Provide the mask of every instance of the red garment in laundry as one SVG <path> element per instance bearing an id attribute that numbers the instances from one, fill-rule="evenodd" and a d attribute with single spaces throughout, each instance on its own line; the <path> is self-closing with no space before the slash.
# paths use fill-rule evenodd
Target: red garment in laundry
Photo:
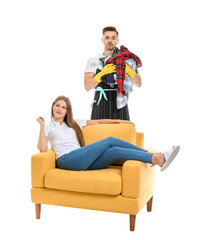
<path id="1" fill-rule="evenodd" d="M 112 63 L 116 65 L 116 78 L 118 86 L 117 93 L 121 92 L 123 96 L 127 94 L 126 93 L 123 89 L 124 82 L 125 78 L 125 74 L 126 62 L 125 60 L 129 59 L 133 59 L 136 63 L 137 68 L 141 67 L 142 65 L 142 63 L 139 57 L 132 53 L 125 47 L 123 45 L 119 48 L 121 49 L 116 53 L 109 59 L 107 60 L 106 64 L 108 64 Z"/>

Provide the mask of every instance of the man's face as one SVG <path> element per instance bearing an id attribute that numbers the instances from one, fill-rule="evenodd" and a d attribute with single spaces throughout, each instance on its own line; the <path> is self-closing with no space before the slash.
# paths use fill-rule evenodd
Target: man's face
<path id="1" fill-rule="evenodd" d="M 118 43 L 119 41 L 117 33 L 114 31 L 106 31 L 103 36 L 102 41 L 106 49 L 110 51 L 110 50 L 114 50 L 114 49 Z"/>

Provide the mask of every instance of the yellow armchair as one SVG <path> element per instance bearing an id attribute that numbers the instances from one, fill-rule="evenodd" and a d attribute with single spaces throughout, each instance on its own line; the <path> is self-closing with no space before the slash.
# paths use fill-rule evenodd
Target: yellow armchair
<path id="1" fill-rule="evenodd" d="M 74 171 L 64 170 L 56 168 L 55 152 L 51 149 L 46 152 L 33 155 L 31 159 L 31 178 L 32 182 L 31 195 L 32 202 L 35 203 L 36 213 L 36 218 L 39 219 L 40 217 L 41 204 L 46 204 L 71 207 L 88 209 L 105 211 L 123 213 L 130 215 L 130 230 L 134 232 L 135 224 L 136 214 L 147 204 L 147 211 L 151 211 L 152 207 L 152 201 L 154 189 L 154 182 L 155 168 L 151 168 L 151 164 L 145 164 L 139 161 L 131 160 L 124 162 L 118 160 L 113 164 L 104 169 L 99 170 L 81 171 Z M 136 133 L 135 128 L 132 124 L 101 124 L 88 126 L 83 128 L 83 133 L 86 145 L 104 138 L 111 136 L 133 143 L 140 147 L 144 148 L 144 137 L 143 133 Z"/>

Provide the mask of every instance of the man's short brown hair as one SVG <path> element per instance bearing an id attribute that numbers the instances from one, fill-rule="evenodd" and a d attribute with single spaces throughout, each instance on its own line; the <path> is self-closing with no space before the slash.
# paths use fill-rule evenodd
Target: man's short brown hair
<path id="1" fill-rule="evenodd" d="M 103 28 L 102 33 L 103 31 L 103 36 L 105 32 L 108 31 L 114 31 L 118 34 L 116 35 L 119 35 L 117 29 L 116 28 L 112 26 L 108 26 L 108 27 Z"/>

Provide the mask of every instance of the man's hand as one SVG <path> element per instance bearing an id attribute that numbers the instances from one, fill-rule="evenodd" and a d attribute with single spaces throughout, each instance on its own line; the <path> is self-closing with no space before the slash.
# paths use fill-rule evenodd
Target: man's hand
<path id="1" fill-rule="evenodd" d="M 101 82 L 101 77 L 107 74 L 114 73 L 116 72 L 116 66 L 112 64 L 109 64 L 105 65 L 105 66 L 101 71 L 100 73 L 99 71 L 99 73 L 94 76 L 96 77 L 94 77 L 97 82 Z"/>
<path id="2" fill-rule="evenodd" d="M 126 69 L 125 70 L 127 75 L 131 78 L 133 78 L 136 74 L 135 70 L 129 67 L 127 63 L 126 65 Z"/>

